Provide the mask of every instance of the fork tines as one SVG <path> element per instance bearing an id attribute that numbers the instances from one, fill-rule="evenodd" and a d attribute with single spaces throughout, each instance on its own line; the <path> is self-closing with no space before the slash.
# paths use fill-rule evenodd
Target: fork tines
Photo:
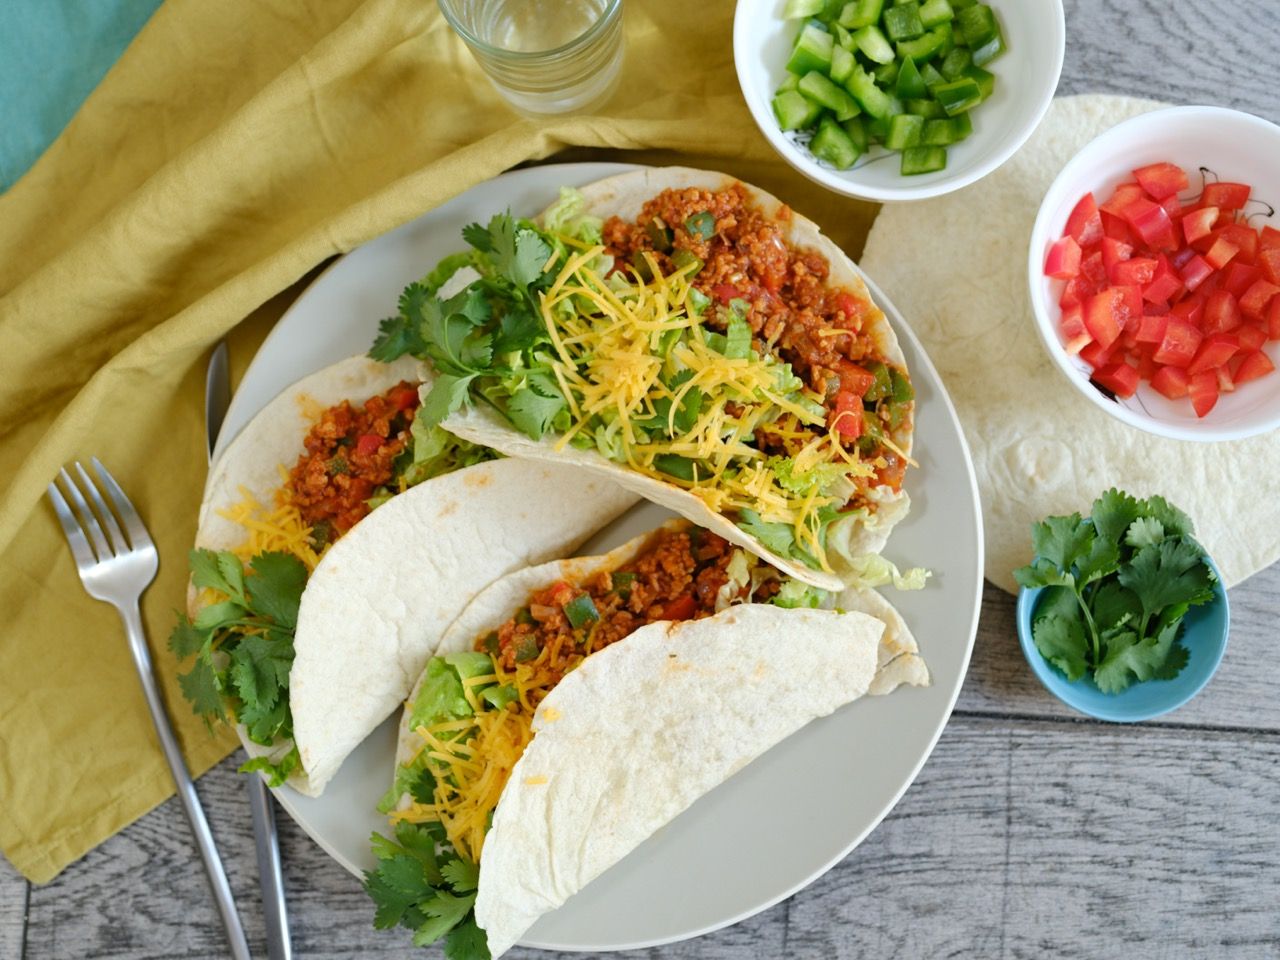
<path id="1" fill-rule="evenodd" d="M 72 465 L 80 483 L 64 467 L 47 489 L 47 493 L 73 553 L 77 566 L 83 567 L 153 545 L 137 513 L 119 485 L 95 456 L 91 463 L 115 510 L 110 509 L 100 489 L 79 461 Z"/>

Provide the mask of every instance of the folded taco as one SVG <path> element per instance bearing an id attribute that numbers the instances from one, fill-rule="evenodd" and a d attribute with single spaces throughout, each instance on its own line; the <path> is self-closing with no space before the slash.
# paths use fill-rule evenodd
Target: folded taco
<path id="1" fill-rule="evenodd" d="M 568 466 L 508 459 L 422 422 L 418 393 L 429 373 L 409 358 L 387 365 L 356 356 L 307 377 L 270 402 L 229 445 L 210 473 L 200 515 L 187 607 L 169 641 L 177 654 L 195 661 L 180 683 L 198 713 L 234 721 L 252 758 L 247 768 L 317 795 L 352 749 L 402 702 L 449 624 L 480 588 L 508 572 L 568 551 L 636 501 L 634 494 Z"/>
<path id="2" fill-rule="evenodd" d="M 886 602 L 870 591 L 832 595 L 780 573 L 716 533 L 676 520 L 603 556 L 549 562 L 508 575 L 480 592 L 449 629 L 408 700 L 400 729 L 394 782 L 379 808 L 391 816 L 395 840 L 374 836 L 378 867 L 366 876 L 366 888 L 378 904 L 377 925 L 411 927 L 419 944 L 448 935 L 448 956 L 477 960 L 504 953 L 541 914 L 554 909 L 719 783 L 811 720 L 865 694 L 887 693 L 900 684 L 927 684 L 928 674 L 904 623 Z"/>
<path id="3" fill-rule="evenodd" d="M 447 299 L 407 289 L 401 317 L 388 321 L 370 355 L 390 360 L 409 351 L 440 374 L 423 400 L 427 418 L 460 436 L 516 456 L 571 462 L 596 470 L 745 547 L 799 579 L 836 590 L 861 556 L 879 551 L 908 503 L 901 484 L 911 456 L 914 394 L 897 338 L 850 259 L 811 222 L 762 191 L 718 173 L 667 167 L 623 174 L 565 194 L 537 223 L 502 216 L 463 231 L 472 249 L 441 266 L 472 266 L 481 277 Z"/>

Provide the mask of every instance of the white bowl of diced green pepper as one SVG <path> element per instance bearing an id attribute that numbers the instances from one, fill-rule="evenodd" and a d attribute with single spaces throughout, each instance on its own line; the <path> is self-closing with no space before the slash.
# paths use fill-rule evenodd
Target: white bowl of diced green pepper
<path id="1" fill-rule="evenodd" d="M 1035 130 L 1053 98 L 1063 63 L 1066 24 L 1060 0 L 738 0 L 734 30 L 735 63 L 743 95 L 761 131 L 784 159 L 807 177 L 841 194 L 882 202 L 923 199 L 944 194 L 977 181 L 1009 159 Z"/>

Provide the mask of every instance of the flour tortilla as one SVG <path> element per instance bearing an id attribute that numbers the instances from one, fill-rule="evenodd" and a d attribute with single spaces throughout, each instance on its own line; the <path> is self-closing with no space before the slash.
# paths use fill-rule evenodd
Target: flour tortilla
<path id="1" fill-rule="evenodd" d="M 804 725 L 865 694 L 873 678 L 882 623 L 864 614 L 745 605 L 730 608 L 712 618 L 676 624 L 654 622 L 594 655 L 563 679 L 541 704 L 532 722 L 535 736 L 514 769 L 495 811 L 483 851 L 475 913 L 495 959 L 512 946 L 542 914 L 555 909 L 703 796 Z"/>
<path id="2" fill-rule="evenodd" d="M 1063 166 L 1088 142 L 1116 123 L 1164 104 L 1115 96 L 1087 95 L 1056 100 L 1037 132 L 1014 158 L 979 183 L 938 199 L 883 207 L 872 229 L 862 264 L 908 318 L 938 367 L 964 426 L 981 492 L 986 538 L 986 578 L 1007 592 L 1017 592 L 1011 571 L 1031 560 L 1030 525 L 1048 515 L 1085 511 L 1097 496 L 1114 485 L 1140 497 L 1159 493 L 1186 511 L 1195 521 L 1197 535 L 1231 587 L 1280 558 L 1280 498 L 1264 494 L 1256 479 L 1280 475 L 1280 438 L 1273 435 L 1210 445 L 1163 439 L 1123 424 L 1092 405 L 1055 369 L 1035 329 L 1026 276 L 1027 246 L 1042 197 Z"/>
<path id="3" fill-rule="evenodd" d="M 636 502 L 636 496 L 601 477 L 581 474 L 569 466 L 513 460 L 481 463 L 422 483 L 380 506 L 333 545 L 310 576 L 302 598 L 295 637 L 295 658 L 290 675 L 290 703 L 302 770 L 288 782 L 301 793 L 317 796 L 348 754 L 405 698 L 448 625 L 480 589 L 503 574 L 569 551 Z M 417 380 L 425 374 L 414 360 L 382 365 L 358 356 L 311 375 L 268 403 L 228 448 L 209 477 L 196 546 L 230 550 L 244 541 L 244 529 L 218 514 L 243 499 L 244 490 L 268 506 L 281 483 L 279 466 L 291 467 L 303 449 L 303 438 L 318 411 L 346 399 L 358 403 L 404 379 Z M 262 747 L 238 730 L 249 755 L 278 758 L 290 749 L 288 742 Z M 198 602 L 192 589 L 188 606 Z"/>
<path id="4" fill-rule="evenodd" d="M 792 577 L 829 590 L 840 590 L 844 584 L 838 568 L 834 574 L 813 570 L 799 562 L 779 557 L 690 492 L 629 470 L 594 451 L 567 446 L 557 451 L 558 437 L 550 436 L 535 442 L 514 428 L 487 405 L 477 405 L 446 418 L 443 427 L 458 435 L 515 456 L 568 463 L 608 476 L 650 500 L 673 510 L 754 553 Z M 740 182 L 724 174 L 678 167 L 648 168 L 611 177 L 582 188 L 588 213 L 605 218 L 615 215 L 631 222 L 638 218 L 644 203 L 665 189 L 694 187 L 714 191 Z M 830 283 L 852 289 L 873 306 L 865 328 L 882 355 L 904 370 L 906 363 L 895 334 L 882 312 L 874 305 L 860 271 L 835 243 L 823 235 L 813 222 L 792 211 L 788 239 L 793 247 L 815 249 L 830 262 Z M 885 492 L 880 498 L 884 516 L 871 528 L 852 527 L 850 544 L 860 554 L 881 551 L 895 522 L 906 512 L 906 494 Z M 749 197 L 770 217 L 776 216 L 782 205 L 773 195 L 745 184 Z M 905 452 L 910 453 L 914 419 L 909 415 L 892 439 Z"/>

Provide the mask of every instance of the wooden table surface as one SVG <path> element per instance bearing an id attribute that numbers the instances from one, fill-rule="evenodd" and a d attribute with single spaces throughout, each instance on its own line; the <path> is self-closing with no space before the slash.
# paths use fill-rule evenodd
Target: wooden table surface
<path id="1" fill-rule="evenodd" d="M 987 585 L 972 666 L 954 715 L 919 778 L 879 828 L 832 872 L 789 900 L 720 933 L 626 957 L 738 960 L 777 958 L 1280 958 L 1280 660 L 1275 643 L 1280 591 L 1280 564 L 1231 591 L 1233 635 L 1220 671 L 1200 697 L 1167 719 L 1130 727 L 1093 722 L 1071 713 L 1039 687 L 1017 650 L 1012 598 Z M 0 959 L 224 957 L 227 951 L 185 822 L 172 799 L 42 887 L 32 887 L 0 859 Z M 1115 92 L 1179 102 L 1228 104 L 1280 122 L 1280 2 L 1276 0 L 1067 0 L 1068 49 L 1060 93 Z M 359 884 L 282 816 L 282 842 L 296 957 L 353 960 L 418 955 L 402 931 L 373 931 L 372 909 Z M 256 955 L 266 956 L 245 793 L 232 758 L 201 779 L 200 786 Z M 571 956 L 516 949 L 510 957 L 540 960 Z"/>

